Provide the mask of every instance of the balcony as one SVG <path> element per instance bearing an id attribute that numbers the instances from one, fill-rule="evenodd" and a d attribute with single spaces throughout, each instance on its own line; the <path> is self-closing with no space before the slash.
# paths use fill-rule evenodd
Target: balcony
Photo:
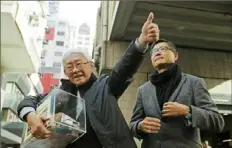
<path id="1" fill-rule="evenodd" d="M 3 98 L 5 93 L 4 92 L 1 88 L 1 104 L 4 104 L 3 103 L 4 98 L 3 100 Z M 1 112 L 2 110 L 2 105 L 1 106 Z"/>
<path id="2" fill-rule="evenodd" d="M 30 79 L 33 86 L 33 89 L 30 89 L 34 91 L 30 91 L 29 95 L 35 95 L 43 93 L 43 86 L 40 80 L 40 78 L 39 74 L 35 73 L 33 74 L 31 74 L 29 78 Z"/>
<path id="3" fill-rule="evenodd" d="M 37 72 L 40 64 L 40 55 L 42 48 L 42 40 L 44 32 L 44 29 L 46 25 L 46 17 L 44 7 L 40 7 L 44 4 L 37 1 L 26 2 L 28 1 L 1 1 L 1 54 L 1 68 L 3 72 L 28 72 L 33 73 Z M 12 60 L 17 62 L 11 62 Z"/>
<path id="4" fill-rule="evenodd" d="M 0 111 L 2 115 L 1 124 L 1 143 L 8 144 L 20 144 L 22 141 L 22 139 L 24 131 L 26 124 L 20 120 L 17 116 L 16 112 L 19 102 L 23 99 L 12 93 L 7 93 L 2 90 L 1 89 L 2 96 L 1 100 L 4 100 L 2 106 L 4 109 Z M 4 110 L 4 114 L 3 111 Z"/>
<path id="5" fill-rule="evenodd" d="M 12 133 L 7 130 L 6 130 L 1 127 L 1 142 L 5 144 L 20 144 L 22 142 L 22 138 L 21 137 L 16 135 Z"/>
<path id="6" fill-rule="evenodd" d="M 30 92 L 31 86 L 29 79 L 27 74 L 23 73 L 4 73 L 3 76 L 2 84 L 1 84 L 4 89 L 7 83 L 16 83 L 17 85 L 20 89 L 24 95 L 26 95 Z"/>
<path id="7" fill-rule="evenodd" d="M 20 100 L 21 102 L 23 98 L 20 98 L 16 95 L 12 93 L 6 93 L 5 91 L 3 98 L 4 96 L 3 100 L 4 99 L 3 103 L 2 108 L 7 108 L 14 112 L 15 113 L 17 113 L 17 108 L 20 102 Z"/>
<path id="8" fill-rule="evenodd" d="M 21 144 L 22 140 L 24 137 L 25 128 L 27 125 L 23 122 L 13 122 L 1 121 L 1 143 L 8 144 Z"/>

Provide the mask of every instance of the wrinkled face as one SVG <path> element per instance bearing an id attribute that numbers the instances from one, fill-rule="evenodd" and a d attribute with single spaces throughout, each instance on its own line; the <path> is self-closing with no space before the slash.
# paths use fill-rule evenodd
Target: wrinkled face
<path id="1" fill-rule="evenodd" d="M 165 42 L 161 42 L 157 44 L 153 47 L 153 48 L 151 52 L 151 59 L 153 67 L 157 68 L 161 67 L 161 66 L 166 64 L 175 63 L 175 62 L 178 58 L 178 53 L 173 50 L 171 46 L 167 43 Z"/>
<path id="2" fill-rule="evenodd" d="M 76 53 L 75 53 L 68 57 L 69 58 L 65 61 L 64 66 L 64 72 L 65 74 L 73 84 L 79 85 L 83 85 L 84 84 L 88 81 L 90 77 L 93 72 L 94 68 L 94 66 L 92 62 L 87 60 L 84 55 Z"/>

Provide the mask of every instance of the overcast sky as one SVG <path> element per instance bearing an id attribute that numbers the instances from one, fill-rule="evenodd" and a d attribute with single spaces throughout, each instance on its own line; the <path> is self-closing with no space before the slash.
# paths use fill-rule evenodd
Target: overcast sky
<path id="1" fill-rule="evenodd" d="M 60 16 L 61 18 L 65 18 L 66 19 L 72 23 L 78 26 L 83 23 L 86 22 L 91 28 L 91 33 L 95 33 L 97 11 L 100 6 L 100 1 L 60 1 L 60 11 L 59 9 Z"/>

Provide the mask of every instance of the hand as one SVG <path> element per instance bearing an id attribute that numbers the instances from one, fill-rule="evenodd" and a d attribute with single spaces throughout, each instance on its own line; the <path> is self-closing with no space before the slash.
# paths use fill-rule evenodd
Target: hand
<path id="1" fill-rule="evenodd" d="M 175 102 L 168 102 L 163 105 L 162 115 L 163 117 L 174 116 L 179 116 L 183 115 L 185 116 L 189 114 L 189 107 L 185 105 Z"/>
<path id="2" fill-rule="evenodd" d="M 156 118 L 146 117 L 144 120 L 139 122 L 138 127 L 139 130 L 145 133 L 158 133 L 158 132 L 160 129 L 161 123 L 160 125 L 160 120 Z"/>
<path id="3" fill-rule="evenodd" d="M 37 138 L 45 138 L 50 137 L 52 133 L 44 126 L 47 120 L 48 122 L 49 118 L 45 116 L 41 116 L 36 114 L 35 112 L 32 112 L 27 115 L 27 122 L 28 124 L 31 129 L 32 135 Z"/>
<path id="4" fill-rule="evenodd" d="M 144 45 L 150 43 L 157 42 L 155 41 L 159 40 L 159 33 L 160 31 L 157 24 L 153 23 L 152 23 L 154 16 L 152 12 L 151 12 L 148 17 L 147 20 L 144 24 L 142 28 L 140 36 L 138 40 L 140 44 Z"/>

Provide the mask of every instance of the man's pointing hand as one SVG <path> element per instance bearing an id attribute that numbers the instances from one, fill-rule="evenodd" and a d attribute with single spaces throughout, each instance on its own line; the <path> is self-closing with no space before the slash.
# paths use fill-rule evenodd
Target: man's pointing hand
<path id="1" fill-rule="evenodd" d="M 158 25 L 152 22 L 154 18 L 154 14 L 151 12 L 148 17 L 142 28 L 141 33 L 139 39 L 139 43 L 143 45 L 156 42 L 159 38 L 159 34 L 160 30 L 159 31 Z"/>

